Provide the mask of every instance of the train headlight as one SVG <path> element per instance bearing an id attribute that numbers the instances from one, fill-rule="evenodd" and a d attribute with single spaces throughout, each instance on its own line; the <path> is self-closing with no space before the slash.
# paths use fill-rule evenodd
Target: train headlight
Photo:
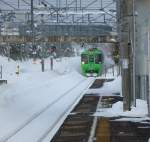
<path id="1" fill-rule="evenodd" d="M 87 73 L 86 76 L 89 77 L 92 75 L 89 73 Z"/>
<path id="2" fill-rule="evenodd" d="M 93 77 L 97 77 L 97 73 L 93 73 L 92 75 Z"/>
<path id="3" fill-rule="evenodd" d="M 83 62 L 82 60 L 82 64 L 85 64 L 84 60 Z"/>

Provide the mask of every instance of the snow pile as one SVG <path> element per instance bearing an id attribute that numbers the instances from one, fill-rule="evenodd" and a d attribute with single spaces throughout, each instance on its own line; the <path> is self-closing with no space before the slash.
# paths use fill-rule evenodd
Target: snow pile
<path id="1" fill-rule="evenodd" d="M 120 101 L 114 104 L 113 104 L 112 108 L 103 109 L 99 109 L 97 113 L 95 115 L 101 116 L 112 117 L 119 116 L 134 117 L 146 117 L 148 113 L 147 105 L 146 101 L 137 99 L 136 102 L 137 104 L 136 105 L 138 106 L 134 107 L 132 105 L 131 111 L 125 111 L 124 113 L 123 108 L 123 102 L 120 102 Z"/>
<path id="2" fill-rule="evenodd" d="M 118 116 L 122 114 L 123 112 L 123 103 L 120 101 L 114 104 L 113 105 L 111 109 L 108 109 L 108 111 L 110 114 Z"/>
<path id="3" fill-rule="evenodd" d="M 133 116 L 142 117 L 146 117 L 144 116 L 148 115 L 148 107 L 146 101 L 137 99 L 136 101 L 136 105 L 138 106 L 134 107 L 132 105 L 131 111 L 124 112 L 123 115 L 127 116 L 131 116 L 135 117 Z"/>

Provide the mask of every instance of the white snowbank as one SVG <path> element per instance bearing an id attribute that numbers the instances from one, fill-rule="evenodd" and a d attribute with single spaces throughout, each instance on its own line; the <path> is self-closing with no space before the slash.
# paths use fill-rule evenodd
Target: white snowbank
<path id="1" fill-rule="evenodd" d="M 148 112 L 147 105 L 146 101 L 137 99 L 136 102 L 136 107 L 133 107 L 132 106 L 131 111 L 125 111 L 124 113 L 123 108 L 123 102 L 120 102 L 120 101 L 116 103 L 111 107 L 113 108 L 103 109 L 97 110 L 100 111 L 100 113 L 98 112 L 94 115 L 111 117 L 118 116 L 134 117 L 142 117 L 142 119 L 147 117 Z M 124 118 L 120 120 L 126 120 L 130 118 Z M 135 118 L 134 119 L 135 121 Z"/>
<path id="2" fill-rule="evenodd" d="M 119 115 L 123 116 L 138 117 L 146 117 L 146 116 L 148 113 L 147 105 L 146 101 L 137 99 L 136 102 L 136 107 L 133 107 L 132 105 L 131 111 L 129 111 L 123 112 L 123 102 L 117 102 L 117 103 L 113 105 L 112 109 L 110 109 L 110 113 Z"/>
<path id="3" fill-rule="evenodd" d="M 124 112 L 124 115 L 134 116 L 145 117 L 147 114 L 148 116 L 148 109 L 147 102 L 146 101 L 137 99 L 136 101 L 137 105 L 136 103 L 137 106 L 136 107 L 132 107 L 131 111 L 127 112 Z"/>

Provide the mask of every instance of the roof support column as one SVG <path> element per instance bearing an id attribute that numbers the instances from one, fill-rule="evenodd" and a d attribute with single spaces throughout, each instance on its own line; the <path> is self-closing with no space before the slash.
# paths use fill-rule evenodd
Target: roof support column
<path id="1" fill-rule="evenodd" d="M 130 17 L 132 9 L 132 1 L 130 0 L 118 0 L 117 3 L 119 9 L 118 10 L 119 13 L 117 14 L 119 19 L 118 20 L 118 29 L 120 40 L 119 38 L 120 46 L 121 61 L 122 67 L 122 93 L 124 98 L 123 101 L 123 107 L 124 111 L 126 111 L 130 110 L 131 106 L 131 72 L 130 68 L 131 58 L 130 59 L 131 47 L 130 34 L 131 28 L 130 30 L 131 21 Z"/>

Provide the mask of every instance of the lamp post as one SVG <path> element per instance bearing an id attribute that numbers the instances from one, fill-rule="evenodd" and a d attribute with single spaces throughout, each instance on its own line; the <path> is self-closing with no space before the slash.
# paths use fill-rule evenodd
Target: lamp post
<path id="1" fill-rule="evenodd" d="M 132 49 L 133 54 L 132 52 L 133 56 L 132 63 L 133 63 L 132 72 L 133 77 L 132 78 L 132 83 L 133 89 L 132 87 L 133 99 L 133 105 L 136 106 L 136 100 L 135 85 L 135 48 L 136 40 L 135 36 L 136 26 L 135 19 L 136 21 L 135 16 L 136 16 L 135 13 L 135 0 L 133 0 L 132 3 L 132 12 L 133 16 L 132 21 L 133 28 L 133 32 L 132 37 L 133 35 L 132 40 L 133 38 L 132 47 L 133 51 Z"/>
<path id="2" fill-rule="evenodd" d="M 131 108 L 131 102 L 130 97 L 131 99 L 131 93 L 130 88 L 131 90 L 130 73 L 130 56 L 131 42 L 130 44 L 129 39 L 130 21 L 130 16 L 131 1 L 129 0 L 118 0 L 118 6 L 119 10 L 118 11 L 118 16 L 120 13 L 120 18 L 118 22 L 119 29 L 118 29 L 120 36 L 119 34 L 120 40 L 120 52 L 121 56 L 122 74 L 122 95 L 124 96 L 123 101 L 123 107 L 124 111 L 129 111 Z"/>
<path id="3" fill-rule="evenodd" d="M 149 21 L 148 19 L 147 24 L 147 35 L 148 49 L 147 65 L 147 76 L 148 74 L 147 82 L 148 86 L 147 84 L 147 97 L 148 111 L 148 115 L 150 118 L 150 35 L 149 31 L 150 33 Z"/>
<path id="4" fill-rule="evenodd" d="M 34 13 L 33 0 L 31 0 L 31 28 L 32 36 L 31 34 L 32 38 L 32 45 L 33 47 L 35 41 L 34 38 L 35 38 L 34 35 L 35 37 L 34 32 Z"/>

